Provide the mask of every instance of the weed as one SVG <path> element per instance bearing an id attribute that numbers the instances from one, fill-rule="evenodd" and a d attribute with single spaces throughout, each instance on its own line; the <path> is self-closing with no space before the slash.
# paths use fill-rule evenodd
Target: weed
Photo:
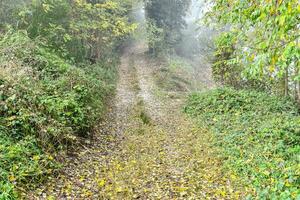
<path id="1" fill-rule="evenodd" d="M 16 188 L 31 189 L 36 184 L 41 182 L 57 168 L 57 165 L 52 157 L 45 152 L 55 152 L 77 142 L 79 137 L 89 137 L 92 128 L 102 116 L 106 97 L 114 91 L 115 71 L 114 67 L 116 63 L 110 62 L 103 62 L 98 64 L 78 67 L 61 58 L 38 42 L 34 41 L 27 36 L 26 32 L 6 33 L 0 41 L 0 111 L 0 174 L 1 186 L 0 199 L 12 199 L 17 198 Z"/>
<path id="2" fill-rule="evenodd" d="M 231 89 L 218 89 L 209 92 L 191 95 L 188 100 L 185 112 L 198 119 L 199 123 L 204 124 L 212 130 L 215 134 L 215 145 L 219 146 L 222 150 L 222 155 L 225 169 L 233 171 L 246 181 L 244 182 L 256 190 L 256 199 L 296 199 L 300 197 L 299 187 L 300 176 L 299 172 L 300 156 L 300 122 L 299 109 L 295 103 L 289 99 L 274 96 L 260 92 L 243 90 L 239 91 Z"/>
<path id="3" fill-rule="evenodd" d="M 151 124 L 151 119 L 148 114 L 144 111 L 141 111 L 140 116 L 141 119 L 143 123 L 148 125 Z"/>

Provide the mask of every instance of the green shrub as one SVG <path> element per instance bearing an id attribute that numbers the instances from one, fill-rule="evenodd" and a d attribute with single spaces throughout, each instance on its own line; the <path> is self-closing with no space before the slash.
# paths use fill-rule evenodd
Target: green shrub
<path id="1" fill-rule="evenodd" d="M 116 77 L 115 61 L 109 60 L 90 65 L 82 64 L 78 66 L 69 61 L 63 59 L 39 42 L 29 38 L 26 32 L 11 32 L 0 38 L 0 153 L 0 199 L 13 199 L 17 197 L 16 190 L 21 187 L 27 189 L 42 181 L 45 175 L 51 174 L 57 165 L 51 156 L 44 152 L 55 152 L 77 142 L 79 137 L 88 137 L 93 127 L 99 120 L 105 110 L 105 100 L 114 90 L 114 84 Z"/>
<path id="2" fill-rule="evenodd" d="M 10 131 L 5 128 L 1 128 L 0 133 L 0 195 L 0 199 L 14 199 L 17 195 L 14 189 L 17 187 L 23 187 L 30 188 L 34 182 L 39 182 L 43 180 L 45 176 L 51 174 L 57 166 L 54 161 L 52 156 L 44 153 L 40 149 L 34 136 L 27 136 L 20 140 L 12 137 L 11 138 Z"/>
<path id="3" fill-rule="evenodd" d="M 214 55 L 214 59 L 212 67 L 212 71 L 214 80 L 223 84 L 234 86 L 239 86 L 241 81 L 241 71 L 240 67 L 236 66 L 238 65 L 229 61 L 233 58 L 234 46 L 234 41 L 232 36 L 228 33 L 224 33 L 217 38 L 215 42 L 216 50 Z"/>
<path id="4" fill-rule="evenodd" d="M 246 88 L 270 91 L 270 80 L 260 79 L 255 79 L 248 77 L 246 77 L 244 72 L 245 70 L 244 66 L 241 66 L 236 57 L 235 52 L 235 47 L 237 42 L 235 36 L 229 32 L 225 32 L 220 35 L 215 41 L 216 50 L 215 50 L 213 63 L 212 68 L 212 74 L 215 81 L 225 86 L 233 87 L 237 89 L 244 89 Z"/>
<path id="5" fill-rule="evenodd" d="M 256 191 L 256 199 L 293 199 L 300 198 L 300 118 L 298 106 L 290 99 L 273 96 L 260 92 L 243 90 L 239 91 L 231 89 L 219 89 L 207 92 L 191 95 L 188 100 L 185 112 L 198 119 L 200 123 L 204 124 L 210 128 L 215 134 L 215 145 L 218 145 L 222 150 L 225 169 L 232 170 Z"/>
<path id="6" fill-rule="evenodd" d="M 87 135 L 89 130 L 103 114 L 105 97 L 111 93 L 114 89 L 115 71 L 114 67 L 116 63 L 110 62 L 98 64 L 86 67 L 77 67 L 72 65 L 45 48 L 28 38 L 25 32 L 16 32 L 18 33 L 8 34 L 0 41 L 0 58 L 3 64 L 1 65 L 4 70 L 0 78 L 2 80 L 1 89 L 1 99 L 3 102 L 1 108 L 1 112 L 7 121 L 6 125 L 11 131 L 14 136 L 21 138 L 27 135 L 36 135 L 42 144 L 58 144 L 64 141 L 75 138 L 71 134 L 77 134 L 82 136 Z"/>

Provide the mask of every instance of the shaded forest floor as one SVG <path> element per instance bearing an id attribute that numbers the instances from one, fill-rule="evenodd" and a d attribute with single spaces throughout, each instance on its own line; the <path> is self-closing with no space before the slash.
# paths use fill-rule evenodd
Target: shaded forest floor
<path id="1" fill-rule="evenodd" d="M 239 199 L 243 195 L 231 180 L 231 175 L 222 171 L 221 162 L 218 156 L 218 150 L 211 146 L 212 135 L 207 129 L 201 128 L 182 113 L 182 106 L 190 86 L 193 73 L 178 72 L 181 69 L 173 69 L 172 76 L 168 77 L 164 64 L 149 57 L 146 53 L 146 47 L 141 42 L 127 48 L 121 59 L 121 64 L 119 70 L 119 80 L 115 97 L 111 102 L 111 107 L 106 118 L 97 128 L 93 143 L 67 159 L 61 174 L 55 178 L 50 178 L 48 183 L 31 194 L 31 199 Z M 176 86 L 166 89 L 160 87 L 169 77 Z M 212 83 L 208 76 L 204 76 L 203 84 Z"/>

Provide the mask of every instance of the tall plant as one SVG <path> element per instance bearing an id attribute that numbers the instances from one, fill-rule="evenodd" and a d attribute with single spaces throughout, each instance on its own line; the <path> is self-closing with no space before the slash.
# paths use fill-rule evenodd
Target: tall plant
<path id="1" fill-rule="evenodd" d="M 300 67 L 300 36 L 299 32 L 300 10 L 300 5 L 298 0 L 256 0 L 252 1 L 248 0 L 243 1 L 237 0 L 209 0 L 213 5 L 211 10 L 207 15 L 210 23 L 215 22 L 224 26 L 230 27 L 228 31 L 232 35 L 234 43 L 232 44 L 234 50 L 227 63 L 239 65 L 243 67 L 241 76 L 245 79 L 262 81 L 276 88 L 274 91 L 281 92 L 287 96 L 291 91 L 300 99 L 300 75 L 299 71 Z"/>
<path id="2" fill-rule="evenodd" d="M 85 0 L 70 1 L 60 0 L 39 0 L 33 2 L 27 9 L 20 13 L 22 17 L 22 28 L 27 30 L 31 38 L 35 38 L 40 37 L 46 40 L 49 47 L 59 52 L 62 57 L 73 58 L 77 61 L 91 60 L 94 62 L 102 58 L 116 46 L 121 39 L 125 37 L 136 28 L 136 25 L 128 22 L 127 13 L 128 15 L 128 3 L 123 3 L 119 1 L 93 1 L 93 2 Z"/>
<path id="3" fill-rule="evenodd" d="M 146 16 L 153 26 L 157 27 L 157 29 L 162 29 L 164 34 L 161 34 L 160 31 L 156 33 L 157 37 L 161 37 L 163 35 L 163 39 L 161 43 L 154 46 L 150 46 L 150 48 L 159 49 L 163 43 L 165 50 L 174 50 L 175 46 L 181 39 L 182 34 L 181 31 L 186 25 L 184 17 L 185 17 L 188 8 L 190 3 L 190 0 L 145 0 Z"/>

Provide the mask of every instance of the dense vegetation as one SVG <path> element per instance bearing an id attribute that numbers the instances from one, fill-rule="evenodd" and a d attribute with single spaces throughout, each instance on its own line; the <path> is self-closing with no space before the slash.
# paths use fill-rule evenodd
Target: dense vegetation
<path id="1" fill-rule="evenodd" d="M 224 84 L 239 88 L 248 87 L 270 91 L 277 94 L 291 95 L 300 101 L 300 49 L 299 34 L 300 6 L 298 0 L 291 0 L 287 1 L 279 0 L 246 1 L 232 0 L 211 0 L 212 9 L 207 15 L 208 23 L 224 27 L 222 33 L 216 41 L 216 58 L 214 66 L 214 72 L 216 80 Z"/>
<path id="2" fill-rule="evenodd" d="M 188 80 L 191 75 L 178 69 L 185 64 L 175 60 L 177 52 L 183 54 L 196 54 L 195 48 L 196 37 L 192 35 L 184 41 L 182 37 L 186 27 L 186 15 L 192 0 L 20 0 L 0 0 L 0 200 L 19 199 L 44 181 L 48 177 L 55 174 L 61 165 L 58 161 L 69 151 L 73 151 L 82 142 L 92 138 L 93 130 L 105 112 L 108 97 L 114 94 L 119 56 L 128 37 L 138 27 L 131 19 L 134 4 L 144 3 L 146 20 L 145 27 L 149 52 L 164 59 L 152 58 L 163 63 L 169 63 L 169 67 L 161 68 L 152 74 L 157 79 L 157 83 L 163 90 L 175 92 L 189 91 L 192 85 Z M 214 79 L 222 85 L 229 86 L 235 89 L 222 88 L 206 92 L 194 94 L 189 97 L 184 111 L 198 120 L 199 124 L 208 128 L 213 134 L 213 144 L 220 152 L 220 157 L 223 162 L 222 169 L 230 172 L 231 180 L 241 183 L 250 199 L 300 199 L 300 114 L 298 100 L 300 103 L 300 42 L 299 34 L 300 6 L 298 0 L 253 0 L 210 0 L 207 7 L 206 22 L 214 27 L 221 27 L 220 35 L 216 38 L 212 68 Z M 164 156 L 159 148 L 173 150 L 156 136 L 153 139 L 152 121 L 146 112 L 142 111 L 140 117 L 143 123 L 151 128 L 151 137 L 158 148 L 148 147 L 156 153 L 152 157 Z M 170 138 L 168 142 L 176 142 L 179 150 L 186 134 L 177 134 L 180 138 Z M 135 53 L 130 52 L 128 64 L 136 70 L 133 76 L 138 76 L 134 61 Z M 197 143 L 189 136 L 184 148 L 201 143 L 197 134 Z M 137 54 L 143 59 L 140 63 L 153 67 L 143 54 Z M 140 154 L 148 155 L 131 149 L 134 159 L 140 159 Z M 180 156 L 170 156 L 170 165 L 175 161 L 182 162 Z M 100 188 L 108 186 L 108 180 L 104 179 L 98 183 Z M 165 178 L 169 179 L 170 170 L 161 168 Z M 134 87 L 138 88 L 141 83 L 138 78 L 134 78 Z M 154 182 L 151 165 L 149 165 L 150 182 Z M 145 141 L 144 136 L 131 134 L 139 140 Z M 187 188 L 175 187 L 186 195 Z M 196 34 L 196 29 L 193 23 L 191 34 Z M 184 55 L 194 59 L 195 55 Z M 196 153 L 191 156 L 196 161 Z M 169 97 L 178 97 L 170 93 Z M 117 188 L 116 195 L 121 191 Z"/>
<path id="3" fill-rule="evenodd" d="M 240 179 L 250 191 L 248 197 L 258 199 L 300 199 L 300 174 L 299 170 L 300 158 L 300 120 L 299 105 L 296 101 L 300 100 L 299 70 L 300 64 L 299 28 L 300 6 L 298 1 L 294 0 L 289 1 L 275 0 L 252 1 L 226 0 L 211 0 L 208 12 L 205 19 L 207 23 L 217 29 L 221 26 L 219 35 L 215 40 L 215 50 L 212 69 L 214 80 L 224 86 L 229 86 L 235 89 L 217 89 L 212 91 L 194 94 L 189 97 L 185 110 L 188 114 L 197 119 L 201 125 L 209 128 L 214 135 L 215 141 L 214 145 L 220 147 L 225 170 L 232 171 L 237 175 L 233 179 Z"/>
<path id="4" fill-rule="evenodd" d="M 101 1 L 97 2 L 53 0 L 23 1 L 1 1 L 0 64 L 0 199 L 15 199 L 23 190 L 32 188 L 35 184 L 42 181 L 48 174 L 52 174 L 57 167 L 54 156 L 58 150 L 72 148 L 79 142 L 79 137 L 87 137 L 92 134 L 92 129 L 105 111 L 105 98 L 113 93 L 116 76 L 117 53 L 116 48 L 120 46 L 129 33 L 135 29 L 136 25 L 129 23 L 129 16 L 130 2 L 118 1 Z"/>
<path id="5" fill-rule="evenodd" d="M 173 1 L 165 0 L 145 0 L 145 6 L 147 22 L 148 41 L 149 49 L 150 53 L 157 55 L 165 52 L 170 53 L 174 52 L 174 49 L 178 43 L 182 38 L 182 30 L 186 24 L 185 19 L 186 13 L 188 9 L 190 4 L 190 0 L 177 0 Z"/>
<path id="6" fill-rule="evenodd" d="M 255 192 L 248 197 L 255 197 L 255 199 L 298 199 L 300 196 L 300 173 L 299 169 L 300 159 L 300 121 L 299 108 L 294 102 L 287 98 L 272 96 L 262 92 L 244 90 L 238 91 L 231 89 L 217 89 L 212 91 L 191 95 L 188 100 L 185 112 L 198 119 L 199 123 L 203 126 L 209 127 L 214 134 L 215 140 L 214 145 L 220 146 L 226 171 L 233 171 L 237 176 L 232 178 L 238 178 L 244 181 L 244 185 Z"/>

